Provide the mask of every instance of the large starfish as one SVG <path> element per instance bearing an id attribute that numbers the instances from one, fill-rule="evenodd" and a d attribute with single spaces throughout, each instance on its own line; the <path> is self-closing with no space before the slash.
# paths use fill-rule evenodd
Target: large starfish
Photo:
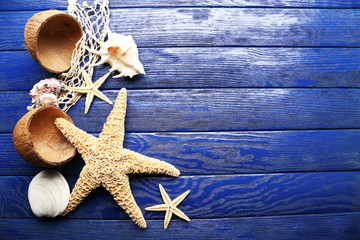
<path id="1" fill-rule="evenodd" d="M 157 160 L 123 148 L 124 130 L 124 125 L 126 109 L 126 89 L 123 88 L 119 93 L 113 109 L 104 125 L 103 129 L 98 138 L 95 137 L 78 128 L 63 118 L 57 118 L 55 124 L 63 134 L 77 149 L 85 162 L 79 178 L 70 196 L 70 200 L 66 209 L 62 215 L 66 215 L 80 204 L 85 197 L 94 189 L 101 185 L 112 194 L 119 206 L 122 207 L 135 223 L 142 228 L 146 228 L 146 222 L 131 192 L 128 175 L 126 174 L 135 173 L 165 174 L 176 177 L 181 173 L 174 166 L 163 161 Z"/>

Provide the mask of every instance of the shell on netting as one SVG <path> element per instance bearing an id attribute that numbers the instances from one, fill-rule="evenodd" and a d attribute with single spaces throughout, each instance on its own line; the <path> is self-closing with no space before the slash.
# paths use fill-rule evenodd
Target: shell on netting
<path id="1" fill-rule="evenodd" d="M 125 76 L 132 77 L 138 74 L 145 74 L 144 68 L 142 64 L 139 59 L 139 55 L 136 43 L 130 35 L 125 35 L 109 32 L 108 33 L 108 40 L 105 42 L 98 42 L 100 46 L 100 51 L 94 51 L 92 52 L 101 56 L 100 61 L 95 66 L 105 63 L 109 63 L 112 67 L 109 71 L 117 71 L 121 74 L 114 76 L 114 78 Z"/>
<path id="2" fill-rule="evenodd" d="M 58 216 L 63 213 L 66 208 L 69 201 L 70 193 L 69 185 L 63 175 L 58 172 L 54 170 L 44 170 L 35 176 L 30 183 L 28 191 L 28 197 L 31 209 L 34 214 L 38 217 L 54 217 Z"/>
<path id="3" fill-rule="evenodd" d="M 32 98 L 32 106 L 28 107 L 28 111 L 38 107 L 46 105 L 52 105 L 57 106 L 59 105 L 58 101 L 59 97 L 65 96 L 67 92 L 68 92 L 67 87 L 64 82 L 59 79 L 53 78 L 50 78 L 39 81 L 37 84 L 36 83 L 30 91 L 30 95 Z"/>

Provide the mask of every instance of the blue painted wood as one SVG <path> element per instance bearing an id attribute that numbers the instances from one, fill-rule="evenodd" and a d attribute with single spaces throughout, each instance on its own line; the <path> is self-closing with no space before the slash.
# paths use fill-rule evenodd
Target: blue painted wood
<path id="1" fill-rule="evenodd" d="M 351 0 L 336 1 L 314 0 L 299 1 L 289 0 L 270 1 L 264 0 L 245 1 L 239 0 L 111 1 L 111 30 L 133 35 L 140 48 L 140 57 L 148 74 L 131 79 L 109 79 L 101 88 L 114 91 L 104 91 L 113 101 L 120 87 L 129 88 L 129 106 L 126 124 L 126 147 L 172 163 L 182 171 L 182 177 L 175 179 L 163 176 L 130 176 L 134 195 L 141 209 L 162 202 L 158 187 L 159 183 L 163 184 L 173 198 L 190 188 L 191 193 L 179 207 L 193 219 L 189 224 L 174 217 L 167 231 L 162 230 L 164 213 L 144 212 L 149 227 L 146 231 L 138 229 L 104 189 L 95 190 L 69 217 L 46 220 L 35 219 L 30 210 L 27 199 L 27 187 L 32 177 L 43 169 L 32 166 L 20 158 L 13 149 L 10 133 L 16 121 L 26 112 L 25 108 L 30 102 L 28 92 L 34 83 L 52 75 L 39 67 L 26 52 L 23 39 L 23 29 L 28 18 L 36 12 L 50 8 L 66 9 L 67 0 L 0 2 L 0 120 L 0 149 L 3 153 L 0 168 L 0 239 L 43 239 L 116 238 L 123 236 L 133 239 L 183 239 L 193 238 L 216 239 L 351 239 L 358 239 L 360 235 L 359 174 L 359 82 L 359 9 L 346 9 L 360 7 L 359 1 Z M 83 98 L 69 113 L 80 127 L 91 132 L 99 132 L 112 107 L 96 100 L 87 117 L 83 115 L 84 103 Z M 59 169 L 73 185 L 83 164 L 78 155 L 71 163 Z M 110 67 L 104 66 L 96 69 L 95 78 L 102 76 Z"/>
<path id="2" fill-rule="evenodd" d="M 231 48 L 146 48 L 139 49 L 141 62 L 145 65 L 146 75 L 137 76 L 132 79 L 126 78 L 110 78 L 102 85 L 102 89 L 118 89 L 122 87 L 139 89 L 144 88 L 198 88 L 221 87 L 360 87 L 360 73 L 359 69 L 360 61 L 360 49 L 356 48 Z M 0 78 L 5 80 L 0 82 L 0 90 L 24 90 L 29 91 L 39 80 L 54 76 L 38 65 L 26 51 L 5 51 L 0 53 L 0 66 L 6 66 L 6 68 L 0 68 Z M 95 68 L 93 79 L 97 79 L 106 74 L 110 67 L 109 65 L 103 65 Z M 18 71 L 21 64 L 22 71 Z"/>
<path id="3" fill-rule="evenodd" d="M 54 76 L 54 74 L 47 71 L 41 67 L 35 62 L 27 51 L 2 51 L 0 54 L 0 79 L 3 81 L 0 81 L 0 90 L 4 91 L 15 90 L 23 90 L 30 91 L 35 84 L 41 80 Z M 21 71 L 18 69 L 21 65 Z"/>
<path id="4" fill-rule="evenodd" d="M 134 1 L 136 0 L 122 1 L 113 1 L 109 0 L 109 4 L 110 8 L 127 7 L 177 7 L 182 6 L 186 7 L 190 6 L 205 7 L 257 7 L 275 7 L 279 8 L 284 7 L 297 7 L 320 8 L 353 8 L 360 7 L 358 0 L 338 0 L 334 1 L 318 0 L 294 1 L 296 0 L 279 0 L 275 1 L 259 0 L 246 1 L 242 0 L 208 0 L 204 1 L 192 0 L 161 0 L 163 1 L 150 0 Z M 14 0 L 10 2 L 6 1 L 0 2 L 0 10 L 40 10 L 56 8 L 66 10 L 68 5 L 67 1 L 59 0 L 36 1 L 24 0 Z"/>
<path id="5" fill-rule="evenodd" d="M 356 9 L 293 9 L 253 8 L 246 9 L 238 8 L 206 8 L 202 9 L 194 8 L 136 8 L 132 9 L 114 9 L 111 14 L 110 28 L 115 32 L 131 34 L 139 47 L 189 46 L 316 46 L 338 46 L 354 47 L 360 45 L 360 27 L 358 23 L 360 19 L 360 11 Z M 27 21 L 36 11 L 14 11 L 12 12 L 0 12 L 0 30 L 2 34 L 0 41 L 0 50 L 25 50 L 23 35 L 24 27 Z"/>
<path id="6" fill-rule="evenodd" d="M 276 131 L 226 132 L 200 133 L 129 133 L 125 135 L 124 147 L 154 158 L 166 161 L 174 165 L 180 170 L 182 175 L 217 174 L 258 173 L 313 171 L 328 171 L 351 170 L 360 168 L 359 152 L 360 130 L 318 130 L 314 131 Z M 12 143 L 11 134 L 0 134 L 0 152 L 2 152 L 2 159 L 0 163 L 0 175 L 28 175 L 33 176 L 42 170 L 42 168 L 31 165 L 17 154 Z M 60 171 L 68 175 L 78 175 L 84 164 L 82 158 L 78 155 L 71 162 L 61 167 Z"/>
<path id="7" fill-rule="evenodd" d="M 117 239 L 121 236 L 131 237 L 131 239 L 167 239 L 177 239 L 181 240 L 186 239 L 259 239 L 279 240 L 284 239 L 322 239 L 326 240 L 331 239 L 357 239 L 360 234 L 360 226 L 359 228 L 360 217 L 360 213 L 347 213 L 343 214 L 315 214 L 295 216 L 248 217 L 236 218 L 206 219 L 192 219 L 190 223 L 175 218 L 171 221 L 167 231 L 163 230 L 163 220 L 147 220 L 148 229 L 144 230 L 140 229 L 129 220 L 114 220 L 58 219 L 54 220 L 26 219 L 0 219 L 0 235 L 7 239 L 21 240 L 26 239 L 31 240 L 48 239 L 50 238 L 55 240 L 87 238 L 88 239 Z"/>
<path id="8" fill-rule="evenodd" d="M 234 89 L 223 89 L 168 89 L 146 90 L 128 90 L 128 105 L 125 125 L 127 132 L 140 131 L 216 131 L 231 130 L 302 129 L 358 128 L 360 123 L 360 89 L 354 89 Z M 112 106 L 98 99 L 93 102 L 87 115 L 84 115 L 84 96 L 76 105 L 69 110 L 69 114 L 77 126 L 88 132 L 100 132 L 105 121 L 112 108 Z M 0 111 L 7 112 L 0 127 L 0 132 L 12 132 L 17 121 L 27 112 L 26 106 L 30 104 L 30 97 L 27 92 L 7 92 L 0 92 Z M 119 91 L 103 91 L 114 102 Z"/>
<path id="9" fill-rule="evenodd" d="M 165 213 L 159 212 L 147 212 L 142 209 L 153 205 L 162 203 L 158 185 L 162 184 L 171 198 L 175 198 L 185 191 L 190 190 L 190 195 L 178 206 L 186 213 L 189 218 L 215 218 L 251 216 L 328 213 L 360 212 L 360 171 L 343 171 L 341 172 L 296 173 L 228 175 L 182 176 L 177 178 L 156 176 L 132 175 L 130 181 L 133 194 L 146 219 L 163 219 Z M 0 218 L 30 218 L 35 217 L 30 209 L 27 198 L 27 189 L 32 177 L 26 176 L 0 176 L 0 202 L 12 204 L 3 204 L 0 208 Z M 74 210 L 65 218 L 98 219 L 130 219 L 127 215 L 116 203 L 103 187 L 95 190 Z M 67 177 L 72 190 L 77 177 Z"/>

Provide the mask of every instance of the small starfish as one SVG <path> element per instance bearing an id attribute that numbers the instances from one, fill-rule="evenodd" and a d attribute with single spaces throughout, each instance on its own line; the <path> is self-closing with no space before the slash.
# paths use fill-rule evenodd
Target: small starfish
<path id="1" fill-rule="evenodd" d="M 69 90 L 81 93 L 87 93 L 85 108 L 85 113 L 86 115 L 88 111 L 94 97 L 94 95 L 106 102 L 112 105 L 113 103 L 102 93 L 97 89 L 103 84 L 103 83 L 110 74 L 110 72 L 109 72 L 94 83 L 92 81 L 87 74 L 84 69 L 85 68 L 81 68 L 82 73 L 84 77 L 86 85 L 86 87 L 68 87 Z"/>
<path id="2" fill-rule="evenodd" d="M 170 197 L 168 195 L 160 183 L 159 185 L 160 191 L 164 202 L 165 204 L 156 205 L 151 207 L 145 208 L 145 210 L 150 211 L 166 211 L 165 219 L 164 224 L 164 229 L 167 229 L 169 223 L 171 219 L 173 213 L 179 217 L 187 221 L 191 220 L 179 209 L 177 207 L 185 198 L 189 193 L 191 191 L 189 190 L 185 192 L 175 199 L 171 201 Z"/>
<path id="3" fill-rule="evenodd" d="M 169 163 L 145 156 L 127 149 L 123 149 L 124 131 L 124 125 L 126 109 L 126 89 L 123 88 L 119 93 L 113 109 L 108 117 L 103 129 L 98 138 L 95 137 L 76 127 L 71 123 L 63 118 L 56 118 L 55 124 L 69 142 L 73 144 L 82 156 L 85 163 L 75 186 L 71 193 L 68 205 L 62 215 L 64 216 L 77 207 L 90 192 L 101 185 L 110 192 L 120 207 L 122 207 L 135 223 L 142 228 L 146 228 L 146 222 L 131 192 L 129 181 L 128 174 L 135 173 L 164 174 L 176 177 L 180 174 L 179 170 Z"/>

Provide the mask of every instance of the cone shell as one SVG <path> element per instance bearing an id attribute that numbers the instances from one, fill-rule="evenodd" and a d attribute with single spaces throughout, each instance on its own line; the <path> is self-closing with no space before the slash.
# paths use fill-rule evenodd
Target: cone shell
<path id="1" fill-rule="evenodd" d="M 52 170 L 44 170 L 35 176 L 30 183 L 28 190 L 28 196 L 29 202 L 31 209 L 36 216 L 41 217 L 54 217 L 58 216 L 63 213 L 66 208 L 69 201 L 70 193 L 69 185 L 64 177 L 59 172 Z"/>
<path id="2" fill-rule="evenodd" d="M 56 10 L 49 10 L 40 12 L 32 16 L 28 21 L 25 27 L 24 36 L 26 45 L 29 52 L 36 62 L 38 63 L 47 70 L 54 73 L 59 73 L 67 71 L 70 68 L 71 64 L 72 53 L 76 46 L 76 44 L 83 34 L 81 25 L 74 17 L 64 12 Z"/>
<path id="3" fill-rule="evenodd" d="M 16 151 L 27 161 L 35 165 L 43 167 L 57 167 L 71 160 L 75 156 L 76 150 L 74 146 L 69 142 L 65 138 L 62 134 L 56 127 L 54 123 L 56 118 L 60 117 L 64 118 L 73 123 L 70 117 L 58 107 L 48 105 L 38 108 L 32 110 L 23 116 L 17 123 L 13 132 L 13 140 Z"/>

